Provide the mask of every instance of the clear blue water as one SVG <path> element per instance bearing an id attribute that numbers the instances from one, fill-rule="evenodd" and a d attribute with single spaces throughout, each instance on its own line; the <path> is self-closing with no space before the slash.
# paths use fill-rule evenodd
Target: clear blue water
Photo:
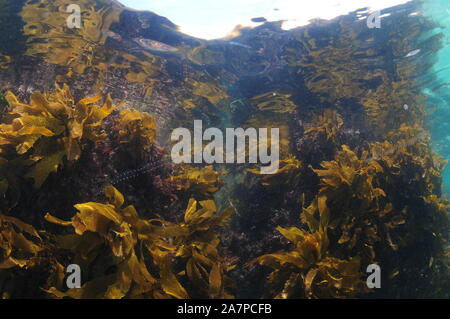
<path id="1" fill-rule="evenodd" d="M 423 2 L 423 15 L 430 18 L 440 26 L 424 37 L 424 41 L 428 38 L 437 34 L 442 37 L 442 47 L 436 52 L 432 52 L 435 56 L 436 61 L 433 67 L 423 77 L 423 83 L 426 83 L 422 90 L 426 97 L 428 108 L 431 114 L 428 117 L 428 125 L 431 131 L 434 151 L 445 159 L 450 159 L 450 61 L 450 2 L 447 0 L 431 0 Z M 443 173 L 443 190 L 446 196 L 450 198 L 450 165 L 447 165 Z"/>

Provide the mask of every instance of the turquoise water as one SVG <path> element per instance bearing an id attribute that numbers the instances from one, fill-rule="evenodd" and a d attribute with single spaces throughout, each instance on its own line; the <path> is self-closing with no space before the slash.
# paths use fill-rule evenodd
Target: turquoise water
<path id="1" fill-rule="evenodd" d="M 434 52 L 436 61 L 434 65 L 429 71 L 429 73 L 424 75 L 423 80 L 426 84 L 422 90 L 427 99 L 427 106 L 431 113 L 428 117 L 428 123 L 431 132 L 434 151 L 445 159 L 450 159 L 450 55 L 450 2 L 447 0 L 423 1 L 423 14 L 439 24 L 440 26 L 433 31 L 434 32 L 425 36 L 428 37 L 439 35 L 441 38 L 442 47 L 436 52 Z M 447 165 L 443 173 L 443 191 L 446 196 L 450 198 L 450 165 Z"/>

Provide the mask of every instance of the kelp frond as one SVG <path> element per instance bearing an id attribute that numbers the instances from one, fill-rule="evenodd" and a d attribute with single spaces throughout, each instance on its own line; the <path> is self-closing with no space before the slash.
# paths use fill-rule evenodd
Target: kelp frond
<path id="1" fill-rule="evenodd" d="M 0 260 L 0 269 L 9 269 L 15 267 L 25 268 L 33 263 L 33 258 L 36 258 L 40 252 L 44 249 L 42 245 L 42 238 L 33 226 L 26 224 L 18 219 L 10 216 L 0 215 L 0 247 L 1 251 Z"/>
<path id="2" fill-rule="evenodd" d="M 295 187 L 300 181 L 302 165 L 302 162 L 297 159 L 292 154 L 286 158 L 279 161 L 278 166 L 279 168 L 277 172 L 273 174 L 261 174 L 260 169 L 250 169 L 246 171 L 257 175 L 261 175 L 261 184 L 268 188 L 275 188 L 284 185 L 291 187 Z"/>
<path id="3" fill-rule="evenodd" d="M 352 258 L 347 261 L 330 256 L 329 247 L 329 239 L 327 233 L 329 217 L 329 209 L 326 203 L 327 198 L 321 195 L 307 208 L 303 208 L 301 219 L 308 227 L 309 231 L 295 227 L 287 228 L 277 227 L 278 231 L 293 244 L 294 248 L 290 251 L 264 255 L 253 260 L 250 264 L 256 263 L 273 268 L 273 272 L 268 276 L 269 284 L 274 287 L 275 298 L 299 298 L 303 297 L 310 298 L 343 298 L 354 297 L 362 291 L 362 284 L 359 258 Z M 318 218 L 314 217 L 317 212 Z"/>
<path id="4" fill-rule="evenodd" d="M 44 232 L 38 232 L 33 226 L 13 217 L 0 214 L 0 281 L 1 293 L 0 298 L 4 299 L 15 298 L 20 298 L 25 295 L 42 294 L 40 285 L 44 286 L 48 284 L 61 287 L 65 276 L 63 267 L 50 252 L 50 245 L 48 241 L 48 235 Z M 34 286 L 30 287 L 30 274 L 34 274 L 32 278 Z"/>
<path id="5" fill-rule="evenodd" d="M 147 113 L 132 109 L 126 109 L 121 112 L 117 124 L 117 129 L 119 130 L 118 137 L 118 142 L 126 146 L 126 147 L 133 156 L 140 156 L 142 151 L 148 149 L 153 146 L 156 140 L 156 124 L 154 116 Z"/>
<path id="6" fill-rule="evenodd" d="M 254 107 L 261 111 L 267 111 L 277 113 L 287 113 L 291 112 L 296 109 L 297 105 L 292 101 L 290 100 L 291 94 L 285 94 L 275 91 L 271 91 L 273 92 L 268 92 L 251 98 L 251 102 Z"/>
<path id="7" fill-rule="evenodd" d="M 178 190 L 186 191 L 203 196 L 207 197 L 218 191 L 224 183 L 220 177 L 222 174 L 214 170 L 213 166 L 207 166 L 203 168 L 196 168 L 189 166 L 182 166 L 179 174 L 175 176 L 169 178 L 169 181 L 174 182 L 177 186 Z"/>
<path id="8" fill-rule="evenodd" d="M 226 273 L 232 267 L 223 262 L 218 252 L 219 237 L 215 229 L 224 225 L 234 211 L 230 208 L 217 215 L 215 203 L 211 200 L 198 202 L 191 198 L 186 210 L 183 223 L 177 224 L 158 219 L 148 220 L 141 219 L 138 213 L 133 206 L 124 206 L 124 197 L 116 188 L 110 186 L 105 189 L 105 195 L 108 199 L 107 204 L 92 202 L 75 205 L 78 212 L 70 221 L 63 221 L 51 215 L 45 215 L 48 221 L 65 227 L 70 226 L 76 231 L 74 235 L 59 236 L 58 241 L 75 253 L 75 260 L 82 258 L 88 248 L 91 253 L 87 262 L 85 256 L 82 264 L 84 269 L 103 269 L 101 275 L 83 284 L 82 288 L 65 292 L 60 291 L 54 287 L 48 288 L 48 292 L 56 297 L 87 298 L 121 298 L 128 297 L 173 298 L 188 298 L 192 295 L 203 294 L 212 298 L 232 297 L 224 290 L 231 285 Z M 104 245 L 110 249 L 111 256 L 104 260 L 102 265 L 94 264 Z M 180 283 L 189 281 L 188 287 L 196 287 L 192 291 Z M 112 267 L 117 270 L 113 273 L 105 274 Z M 152 271 L 156 267 L 157 271 Z"/>
<path id="9" fill-rule="evenodd" d="M 326 109 L 322 115 L 317 116 L 315 120 L 311 123 L 307 125 L 307 129 L 305 131 L 305 136 L 310 134 L 316 137 L 321 135 L 325 137 L 326 140 L 336 141 L 337 136 L 338 138 L 338 133 L 344 123 L 342 118 L 337 111 L 330 109 Z"/>
<path id="10" fill-rule="evenodd" d="M 55 172 L 63 163 L 64 157 L 70 162 L 78 160 L 87 141 L 97 142 L 106 136 L 102 131 L 102 121 L 115 110 L 112 99 L 108 96 L 102 107 L 95 104 L 102 99 L 101 95 L 76 102 L 72 96 L 69 87 L 65 84 L 61 89 L 57 84 L 55 90 L 45 93 L 36 92 L 31 95 L 29 104 L 21 103 L 12 92 L 7 92 L 6 97 L 11 109 L 6 116 L 6 120 L 0 125 L 0 153 L 7 158 L 14 158 L 21 157 L 32 161 L 34 165 L 30 166 L 26 176 L 33 178 L 37 189 L 41 186 L 51 172 Z"/>
<path id="11" fill-rule="evenodd" d="M 208 100 L 211 104 L 216 105 L 221 101 L 229 97 L 226 91 L 221 87 L 213 83 L 201 82 L 195 80 L 191 78 L 185 78 L 185 82 L 192 87 L 192 92 L 194 95 L 202 97 Z"/>
<path id="12" fill-rule="evenodd" d="M 374 187 L 372 181 L 376 173 L 384 171 L 378 162 L 369 158 L 369 153 L 364 151 L 360 159 L 353 151 L 351 151 L 346 145 L 342 145 L 342 151 L 337 152 L 334 161 L 323 162 L 321 165 L 323 169 L 314 170 L 321 178 L 322 181 L 325 186 L 330 189 L 338 189 L 343 186 L 348 187 L 355 196 L 364 196 L 369 195 L 371 199 L 380 196 L 386 196 L 381 188 Z"/>

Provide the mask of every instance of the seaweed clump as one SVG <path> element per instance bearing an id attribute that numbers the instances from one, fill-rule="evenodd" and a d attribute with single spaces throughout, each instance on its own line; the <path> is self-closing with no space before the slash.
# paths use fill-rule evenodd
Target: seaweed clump
<path id="1" fill-rule="evenodd" d="M 69 221 L 65 216 L 70 214 L 59 211 L 76 197 L 68 197 L 63 205 L 48 205 L 50 212 L 45 215 L 46 224 L 35 215 L 33 224 L 44 225 L 45 230 L 40 231 L 15 216 L 0 215 L 0 290 L 3 298 L 32 297 L 71 298 L 207 298 L 232 298 L 232 283 L 227 273 L 234 267 L 229 259 L 221 257 L 219 231 L 231 217 L 234 209 L 225 209 L 219 214 L 214 201 L 189 199 L 182 222 L 172 222 L 161 217 L 161 212 L 148 207 L 152 202 L 143 200 L 130 178 L 145 175 L 152 178 L 139 186 L 148 186 L 156 201 L 166 196 L 174 196 L 161 176 L 169 167 L 162 162 L 164 151 L 156 142 L 156 124 L 153 116 L 129 108 L 117 113 L 118 106 L 114 106 L 112 98 L 108 96 L 102 106 L 95 105 L 102 99 L 101 95 L 75 102 L 68 87 L 56 85 L 55 90 L 44 94 L 37 92 L 31 95 L 29 104 L 20 103 L 13 93 L 8 92 L 6 96 L 10 109 L 0 126 L 1 155 L 0 162 L 0 189 L 2 197 L 2 211 L 19 216 L 27 206 L 19 198 L 21 192 L 29 193 L 22 177 L 34 177 L 35 193 L 53 192 L 52 183 L 44 183 L 52 172 L 56 172 L 61 166 L 76 168 L 64 171 L 64 177 L 70 181 L 76 180 L 75 175 L 89 167 L 86 163 L 98 170 L 105 168 L 115 172 L 119 167 L 113 165 L 121 158 L 132 156 L 135 160 L 132 165 L 146 165 L 119 179 L 128 181 L 126 190 L 134 194 L 133 198 L 146 215 L 151 215 L 154 219 L 143 219 L 134 206 L 125 206 L 125 196 L 111 185 L 105 188 L 105 201 L 96 200 L 74 205 L 78 212 Z M 219 175 L 209 167 L 194 176 L 199 193 L 208 196 L 219 189 L 221 182 Z M 80 265 L 83 275 L 83 286 L 79 289 L 67 289 L 65 267 L 70 264 Z M 177 219 L 179 204 L 164 207 L 171 219 Z M 57 225 L 72 228 L 73 232 L 61 230 Z M 33 287 L 26 287 L 32 281 Z M 39 203 L 35 210 L 43 205 Z"/>
<path id="2" fill-rule="evenodd" d="M 20 103 L 14 94 L 9 92 L 5 95 L 11 109 L 0 126 L 0 151 L 2 156 L 7 159 L 16 159 L 20 157 L 27 167 L 26 177 L 33 178 L 35 187 L 40 188 L 50 173 L 55 172 L 63 165 L 65 159 L 69 163 L 75 162 L 80 158 L 82 150 L 88 142 L 97 142 L 106 136 L 102 131 L 102 121 L 112 113 L 116 108 L 113 104 L 112 100 L 109 96 L 101 107 L 94 104 L 101 100 L 101 95 L 75 102 L 67 85 L 60 88 L 57 84 L 55 90 L 44 94 L 36 92 L 30 96 L 30 104 Z"/>
<path id="3" fill-rule="evenodd" d="M 326 141 L 331 141 L 335 143 L 339 136 L 339 132 L 344 123 L 342 118 L 336 110 L 329 109 L 325 109 L 322 115 L 317 116 L 313 123 L 309 124 L 307 129 L 304 131 L 305 135 L 312 135 L 316 139 L 322 138 Z"/>
<path id="4" fill-rule="evenodd" d="M 0 290 L 2 299 L 19 298 L 31 298 L 42 295 L 41 287 L 45 287 L 47 284 L 62 285 L 64 277 L 64 268 L 49 252 L 48 247 L 48 237 L 46 232 L 37 231 L 32 225 L 25 223 L 17 218 L 0 214 Z"/>
<path id="5" fill-rule="evenodd" d="M 437 189 L 442 163 L 430 151 L 425 135 L 414 143 L 409 142 L 411 130 L 417 131 L 418 127 L 413 129 L 405 125 L 400 129 L 389 133 L 390 141 L 372 143 L 366 150 L 354 151 L 342 144 L 342 150 L 336 152 L 334 160 L 322 162 L 321 168 L 312 170 L 320 177 L 320 188 L 308 208 L 303 208 L 300 223 L 310 231 L 295 227 L 287 229 L 278 226 L 278 231 L 294 244 L 295 250 L 260 256 L 254 262 L 273 268 L 274 272 L 268 278 L 269 289 L 275 297 L 286 298 L 316 297 L 321 298 L 366 296 L 370 291 L 358 281 L 365 271 L 362 265 L 378 264 L 383 268 L 385 285 L 395 298 L 409 295 L 410 291 L 404 288 L 404 282 L 426 281 L 448 283 L 447 271 L 448 253 L 449 201 L 438 197 Z M 440 295 L 426 282 L 422 286 L 431 288 L 421 292 L 421 296 Z M 420 249 L 420 259 L 411 251 Z M 417 279 L 417 273 L 424 274 L 423 278 Z M 306 202 L 303 194 L 301 203 Z M 411 206 L 411 198 L 415 199 Z"/>
<path id="6" fill-rule="evenodd" d="M 186 165 L 181 167 L 178 174 L 169 178 L 169 181 L 174 183 L 179 191 L 183 191 L 194 194 L 197 194 L 203 197 L 211 197 L 211 195 L 218 191 L 224 183 L 221 177 L 221 173 L 214 170 L 213 166 L 207 166 L 203 168 L 197 168 Z"/>
<path id="7" fill-rule="evenodd" d="M 277 231 L 292 243 L 293 247 L 290 251 L 264 255 L 253 260 L 249 265 L 256 263 L 273 268 L 268 278 L 269 290 L 275 292 L 274 298 L 343 298 L 354 297 L 364 290 L 364 284 L 360 270 L 360 257 L 354 257 L 347 260 L 331 257 L 329 250 L 328 225 L 330 216 L 325 197 L 320 197 L 307 208 L 303 208 L 301 219 L 308 227 L 308 231 L 295 227 L 285 228 L 277 226 Z M 313 217 L 318 212 L 319 219 Z"/>
<path id="8" fill-rule="evenodd" d="M 118 121 L 114 129 L 118 129 L 118 143 L 126 145 L 127 150 L 132 156 L 139 157 L 141 159 L 143 155 L 141 152 L 150 148 L 155 144 L 156 138 L 156 123 L 154 117 L 147 113 L 143 113 L 133 109 L 127 109 L 120 112 Z"/>
<path id="9" fill-rule="evenodd" d="M 46 213 L 45 219 L 53 224 L 73 228 L 74 234 L 57 235 L 35 230 L 33 226 L 26 224 L 15 218 L 0 215 L 1 257 L 0 285 L 3 298 L 16 297 L 24 293 L 20 290 L 36 269 L 40 275 L 39 288 L 54 298 L 182 298 L 196 297 L 231 298 L 232 296 L 228 291 L 231 286 L 231 282 L 226 273 L 234 267 L 219 255 L 218 248 L 220 241 L 216 230 L 231 217 L 234 209 L 227 209 L 217 215 L 214 202 L 190 200 L 182 223 L 176 224 L 158 219 L 142 220 L 134 206 L 124 206 L 124 197 L 116 188 L 110 186 L 105 188 L 106 203 L 91 202 L 74 205 L 78 212 L 70 221 L 65 221 Z M 83 275 L 82 287 L 78 289 L 64 289 L 65 268 L 61 265 L 75 263 L 81 267 Z"/>
<path id="10" fill-rule="evenodd" d="M 223 224 L 234 211 L 229 209 L 216 216 L 216 208 L 213 201 L 198 202 L 191 198 L 186 210 L 183 223 L 177 224 L 158 219 L 142 220 L 133 206 L 123 207 L 125 197 L 116 189 L 110 186 L 105 189 L 105 194 L 108 199 L 106 204 L 92 202 L 74 205 L 78 212 L 70 221 L 63 221 L 47 213 L 46 220 L 62 226 L 71 226 L 75 230 L 75 235 L 65 235 L 58 237 L 57 242 L 62 243 L 61 248 L 70 250 L 74 254 L 74 259 L 89 274 L 95 273 L 92 279 L 86 281 L 80 289 L 74 289 L 63 292 L 51 286 L 47 291 L 57 297 L 88 298 L 134 298 L 138 297 L 161 298 L 189 298 L 190 296 L 231 297 L 224 289 L 230 284 L 225 274 L 231 267 L 223 262 L 218 253 L 217 246 L 220 242 L 214 229 Z M 91 254 L 85 259 L 87 243 Z M 187 288 L 183 287 L 180 281 L 184 281 Z M 114 269 L 113 273 L 108 273 L 108 269 Z M 104 252 L 107 246 L 108 253 Z"/>

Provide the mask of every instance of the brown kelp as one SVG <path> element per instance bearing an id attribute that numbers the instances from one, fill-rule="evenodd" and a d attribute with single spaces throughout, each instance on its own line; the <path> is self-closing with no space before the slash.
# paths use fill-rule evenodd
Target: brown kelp
<path id="1" fill-rule="evenodd" d="M 342 117 L 335 110 L 329 109 L 325 109 L 322 115 L 317 116 L 313 122 L 308 124 L 306 129 L 304 133 L 307 135 L 312 134 L 316 139 L 320 138 L 319 135 L 323 136 L 324 140 L 330 140 L 335 143 L 337 138 L 339 137 L 338 133 L 341 128 L 343 124 Z"/>
<path id="2" fill-rule="evenodd" d="M 118 135 L 118 140 L 120 144 L 125 144 L 129 153 L 133 156 L 142 156 L 139 151 L 148 149 L 155 143 L 156 137 L 156 125 L 154 117 L 147 113 L 143 113 L 132 109 L 127 109 L 120 112 L 116 127 L 119 130 Z"/>
<path id="3" fill-rule="evenodd" d="M 275 189 L 281 186 L 286 185 L 290 187 L 296 187 L 300 181 L 301 177 L 302 170 L 302 163 L 293 156 L 292 155 L 288 157 L 279 161 L 278 166 L 279 168 L 276 173 L 272 174 L 261 174 L 260 169 L 249 169 L 248 172 L 258 175 L 262 175 L 261 178 L 261 184 L 264 186 Z"/>
<path id="4" fill-rule="evenodd" d="M 49 174 L 58 170 L 65 160 L 70 163 L 79 159 L 83 148 L 87 141 L 97 142 L 104 137 L 102 130 L 102 121 L 113 112 L 116 107 L 109 96 L 101 107 L 94 104 L 102 99 L 101 95 L 76 102 L 70 93 L 68 86 L 60 87 L 56 85 L 55 90 L 44 94 L 37 92 L 31 95 L 29 104 L 20 103 L 14 94 L 9 92 L 5 95 L 11 108 L 9 113 L 3 117 L 3 122 L 0 126 L 0 137 L 1 153 L 6 159 L 15 160 L 20 157 L 24 161 L 29 162 L 25 176 L 35 179 L 35 187 L 39 188 L 45 181 Z"/>
<path id="5" fill-rule="evenodd" d="M 0 277 L 1 299 L 17 298 L 21 296 L 27 296 L 32 297 L 40 294 L 39 290 L 49 284 L 57 286 L 62 286 L 64 278 L 64 268 L 49 252 L 48 238 L 45 232 L 39 232 L 31 225 L 27 224 L 16 218 L 10 216 L 0 215 Z M 34 286 L 29 286 L 30 278 L 34 279 Z"/>
<path id="6" fill-rule="evenodd" d="M 322 187 L 308 208 L 303 210 L 301 221 L 311 231 L 315 231 L 315 237 L 328 239 L 314 242 L 316 261 L 327 251 L 334 262 L 330 264 L 338 268 L 331 270 L 335 275 L 329 278 L 321 277 L 319 283 L 332 290 L 323 291 L 320 287 L 314 288 L 314 277 L 321 273 L 320 265 L 311 268 L 311 262 L 304 264 L 299 261 L 308 260 L 308 251 L 302 246 L 307 237 L 305 231 L 295 227 L 288 230 L 281 228 L 277 229 L 294 244 L 297 250 L 261 256 L 255 261 L 273 268 L 275 272 L 269 276 L 269 284 L 286 289 L 273 292 L 279 297 L 353 297 L 367 293 L 357 281 L 363 271 L 359 265 L 381 264 L 389 279 L 389 285 L 396 291 L 402 291 L 398 286 L 406 280 L 412 280 L 416 272 L 428 273 L 434 277 L 445 276 L 448 250 L 447 244 L 448 234 L 449 202 L 434 195 L 436 179 L 439 174 L 440 163 L 432 154 L 428 146 L 417 139 L 414 144 L 408 143 L 408 130 L 406 126 L 396 132 L 391 132 L 390 136 L 396 136 L 396 145 L 388 142 L 372 144 L 369 150 L 361 151 L 360 156 L 345 145 L 336 154 L 334 160 L 322 162 L 322 168 L 313 171 L 320 177 Z M 432 245 L 434 250 L 420 253 L 428 256 L 420 265 L 414 256 L 405 256 L 409 250 L 425 245 Z M 353 269 L 354 287 L 345 286 L 349 279 L 339 274 L 338 269 Z M 335 259 L 343 257 L 354 261 L 352 266 L 344 266 L 345 262 Z M 407 204 L 409 196 L 418 196 L 414 206 Z M 399 185 L 410 185 L 404 193 L 398 191 Z M 289 273 L 293 264 L 297 269 L 293 274 Z M 398 255 L 404 256 L 399 262 Z M 309 277 L 307 271 L 313 272 Z"/>
<path id="7" fill-rule="evenodd" d="M 276 113 L 285 113 L 292 112 L 296 107 L 295 103 L 293 103 L 289 98 L 292 96 L 289 94 L 285 94 L 278 92 L 274 91 L 272 92 L 268 92 L 251 98 L 251 102 L 258 110 L 263 111 L 268 111 Z"/>
<path id="8" fill-rule="evenodd" d="M 176 224 L 157 219 L 143 220 L 132 205 L 124 207 L 124 197 L 118 190 L 111 186 L 105 189 L 106 203 L 89 202 L 75 205 L 78 212 L 70 221 L 64 221 L 49 214 L 45 217 L 49 222 L 74 229 L 74 233 L 66 235 L 53 235 L 36 231 L 32 226 L 12 217 L 0 215 L 1 260 L 0 281 L 3 297 L 14 297 L 20 293 L 12 283 L 24 276 L 32 274 L 34 268 L 38 268 L 43 279 L 41 288 L 53 297 L 88 298 L 134 298 L 138 297 L 161 298 L 189 298 L 189 296 L 208 296 L 214 298 L 227 298 L 232 297 L 227 291 L 231 284 L 225 273 L 233 268 L 218 253 L 219 238 L 216 232 L 216 228 L 223 225 L 234 211 L 230 208 L 217 215 L 214 201 L 198 202 L 191 198 L 186 210 L 183 223 Z M 81 288 L 65 291 L 62 284 L 65 274 L 62 264 L 67 263 L 67 257 L 62 256 L 70 256 L 71 262 L 79 265 L 85 274 L 89 274 Z"/>
<path id="9" fill-rule="evenodd" d="M 230 284 L 225 274 L 231 265 L 226 265 L 218 254 L 217 247 L 220 241 L 213 228 L 223 224 L 234 210 L 229 209 L 215 217 L 216 209 L 213 201 L 198 202 L 191 198 L 184 216 L 184 222 L 178 225 L 158 219 L 142 220 L 133 206 L 123 207 L 124 196 L 113 187 L 107 187 L 104 194 L 108 199 L 107 204 L 93 202 L 75 205 L 78 212 L 69 222 L 60 220 L 50 215 L 46 215 L 46 220 L 60 225 L 73 227 L 76 235 L 61 236 L 57 239 L 63 248 L 70 249 L 76 253 L 74 260 L 85 269 L 95 269 L 103 272 L 103 277 L 100 272 L 90 281 L 84 283 L 81 289 L 71 290 L 65 293 L 51 287 L 47 291 L 57 297 L 88 298 L 134 298 L 139 297 L 162 298 L 187 298 L 191 295 L 198 295 L 200 290 L 205 296 L 216 297 L 232 297 L 223 290 Z M 91 244 L 88 250 L 75 248 L 88 245 L 86 236 L 88 236 Z M 96 254 L 105 253 L 104 246 L 108 247 L 107 259 Z M 107 275 L 107 269 L 113 266 L 116 271 Z M 184 288 L 180 281 L 187 281 L 186 286 L 192 289 Z M 91 252 L 87 260 L 84 256 L 87 251 Z M 96 264 L 97 259 L 103 260 L 104 264 Z M 180 269 L 180 261 L 184 265 Z"/>
<path id="10" fill-rule="evenodd" d="M 360 257 L 351 258 L 347 261 L 332 257 L 328 251 L 329 243 L 327 232 L 329 220 L 329 209 L 326 203 L 326 197 L 320 196 L 308 208 L 304 208 L 300 218 L 308 227 L 308 231 L 295 227 L 286 228 L 278 227 L 278 231 L 293 244 L 294 248 L 290 251 L 264 255 L 257 258 L 249 264 L 256 263 L 274 268 L 273 272 L 268 276 L 269 289 L 274 290 L 273 298 L 331 298 L 354 297 L 364 289 L 364 284 L 360 270 Z M 319 219 L 314 216 L 317 212 Z"/>
<path id="11" fill-rule="evenodd" d="M 185 79 L 186 84 L 192 86 L 192 93 L 197 96 L 207 99 L 210 103 L 214 105 L 229 97 L 226 92 L 219 86 L 212 83 L 202 82 L 189 78 Z"/>
<path id="12" fill-rule="evenodd" d="M 122 9 L 117 6 L 112 6 L 105 1 L 96 2 L 98 1 L 87 0 L 80 3 L 84 10 L 83 19 L 83 28 L 77 28 L 69 29 L 66 20 L 70 14 L 64 11 L 72 3 L 67 0 L 47 1 L 47 0 L 39 2 L 28 1 L 23 7 L 20 15 L 25 22 L 24 33 L 28 38 L 30 45 L 25 55 L 33 56 L 43 54 L 49 62 L 59 65 L 69 66 L 70 70 L 78 74 L 84 73 L 87 68 L 96 67 L 100 67 L 95 64 L 95 52 L 100 45 L 104 44 L 108 36 L 107 32 L 112 23 L 117 21 Z M 50 41 L 42 42 L 43 39 Z"/>
<path id="13" fill-rule="evenodd" d="M 186 165 L 180 167 L 179 173 L 169 178 L 169 181 L 175 183 L 178 190 L 186 191 L 195 194 L 205 197 L 209 197 L 213 194 L 219 190 L 224 183 L 220 176 L 223 174 L 214 170 L 213 166 L 207 166 L 203 168 L 197 168 L 190 166 Z"/>

